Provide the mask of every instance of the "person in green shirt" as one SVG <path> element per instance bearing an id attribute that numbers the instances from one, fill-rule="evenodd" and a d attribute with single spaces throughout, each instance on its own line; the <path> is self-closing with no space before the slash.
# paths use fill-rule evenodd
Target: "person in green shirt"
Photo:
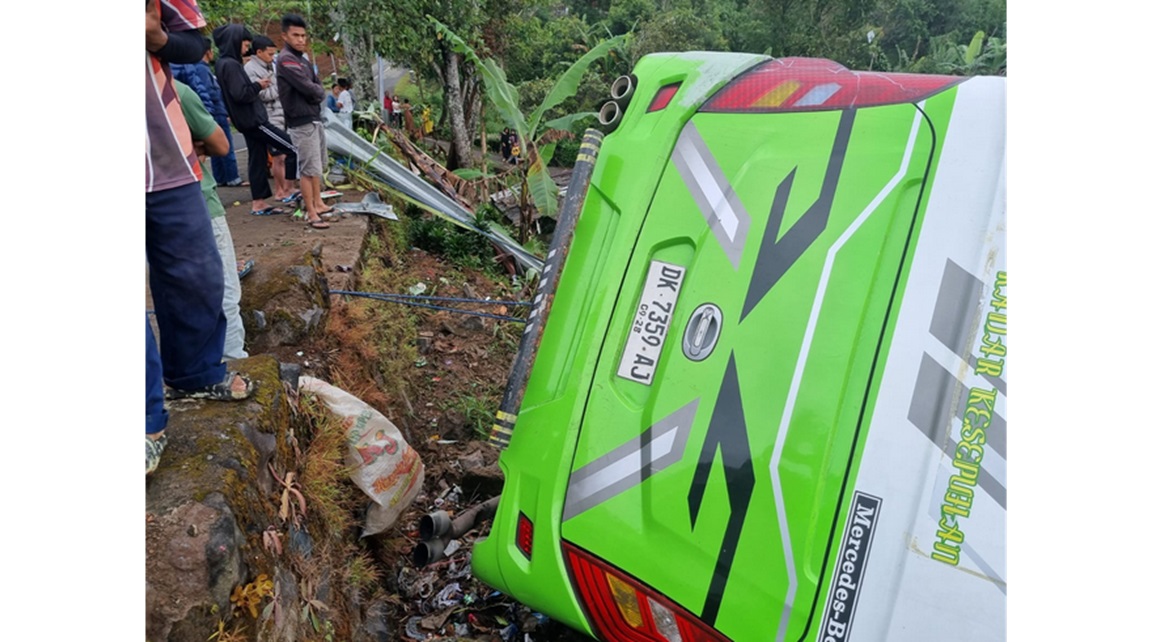
<path id="1" fill-rule="evenodd" d="M 223 359 L 240 359 L 249 356 L 244 348 L 245 333 L 240 314 L 240 284 L 234 246 L 225 215 L 225 209 L 216 191 L 217 186 L 207 156 L 219 156 L 228 152 L 229 143 L 225 135 L 194 90 L 181 82 L 174 81 L 184 117 L 192 134 L 202 167 L 201 190 L 207 205 L 217 247 L 221 257 L 225 286 L 222 306 L 227 322 Z"/>

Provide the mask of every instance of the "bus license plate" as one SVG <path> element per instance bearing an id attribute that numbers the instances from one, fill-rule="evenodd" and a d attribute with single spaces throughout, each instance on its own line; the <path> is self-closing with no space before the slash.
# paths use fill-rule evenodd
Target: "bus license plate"
<path id="1" fill-rule="evenodd" d="M 624 349 L 617 374 L 623 378 L 650 386 L 669 328 L 686 269 L 681 266 L 653 260 L 650 265 L 646 281 Z"/>

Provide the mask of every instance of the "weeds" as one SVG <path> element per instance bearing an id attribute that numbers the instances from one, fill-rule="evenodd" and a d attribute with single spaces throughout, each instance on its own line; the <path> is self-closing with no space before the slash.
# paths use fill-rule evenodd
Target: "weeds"
<path id="1" fill-rule="evenodd" d="M 380 574 L 377 564 L 369 553 L 364 550 L 352 556 L 346 568 L 347 582 L 359 592 L 366 593 L 374 589 L 379 582 Z"/>
<path id="2" fill-rule="evenodd" d="M 502 396 L 502 391 L 496 388 L 480 386 L 477 382 L 471 382 L 471 394 L 461 393 L 444 403 L 441 408 L 445 411 L 452 411 L 463 415 L 467 425 L 477 437 L 485 439 L 489 436 L 491 427 L 496 410 L 499 406 Z"/>
<path id="3" fill-rule="evenodd" d="M 244 642 L 249 639 L 245 634 L 245 626 L 239 623 L 234 625 L 229 631 L 225 631 L 225 620 L 219 620 L 217 628 L 213 634 L 208 637 L 207 642 Z"/>
<path id="4" fill-rule="evenodd" d="M 498 269 L 494 261 L 495 251 L 490 242 L 486 238 L 474 231 L 463 229 L 441 218 L 432 215 L 412 220 L 408 226 L 410 245 L 439 256 L 459 267 L 486 271 L 497 273 Z"/>
<path id="5" fill-rule="evenodd" d="M 301 477 L 297 482 L 311 509 L 312 525 L 327 532 L 328 536 L 340 540 L 349 536 L 356 522 L 355 517 L 357 492 L 350 481 L 351 467 L 345 463 L 347 445 L 345 431 L 340 421 L 333 415 L 318 408 L 311 408 L 310 414 L 315 430 L 303 457 Z M 317 403 L 311 399 L 309 403 Z"/>
<path id="6" fill-rule="evenodd" d="M 239 585 L 234 590 L 230 598 L 231 603 L 239 610 L 247 610 L 255 620 L 258 616 L 257 607 L 265 597 L 272 596 L 274 587 L 272 580 L 265 574 L 260 574 L 254 581 L 243 586 Z"/>

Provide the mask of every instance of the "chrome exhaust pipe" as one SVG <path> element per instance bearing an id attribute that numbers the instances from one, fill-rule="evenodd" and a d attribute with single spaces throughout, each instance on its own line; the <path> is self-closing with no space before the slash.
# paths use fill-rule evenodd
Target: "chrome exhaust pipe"
<path id="1" fill-rule="evenodd" d="M 629 100 L 634 93 L 637 83 L 634 76 L 622 75 L 614 80 L 611 86 L 611 96 L 613 100 L 623 103 Z"/>
<path id="2" fill-rule="evenodd" d="M 598 113 L 598 119 L 601 125 L 607 128 L 609 132 L 613 130 L 617 127 L 623 116 L 623 110 L 619 104 L 614 101 L 606 101 Z"/>

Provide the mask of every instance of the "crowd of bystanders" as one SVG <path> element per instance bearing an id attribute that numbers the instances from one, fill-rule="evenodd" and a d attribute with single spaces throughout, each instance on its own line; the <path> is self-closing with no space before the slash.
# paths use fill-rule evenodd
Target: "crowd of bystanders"
<path id="1" fill-rule="evenodd" d="M 234 127 L 245 139 L 252 215 L 285 213 L 266 199 L 287 205 L 300 199 L 309 226 L 323 230 L 330 226 L 323 218 L 330 210 L 321 199 L 321 177 L 328 158 L 321 115 L 325 92 L 308 57 L 306 23 L 302 17 L 291 13 L 281 20 L 284 48 L 279 52 L 271 38 L 252 35 L 243 25 L 227 24 L 212 31 L 217 60 L 203 31 L 207 24 L 195 0 L 146 0 L 146 253 L 148 280 L 159 338 L 146 315 L 146 475 L 155 471 L 166 444 L 167 400 L 195 398 L 223 401 L 248 399 L 254 386 L 245 375 L 228 369 L 226 360 L 246 358 L 239 306 L 240 292 L 239 269 L 217 185 L 241 185 L 231 132 Z M 341 91 L 346 114 L 353 108 L 348 91 Z M 301 193 L 294 192 L 294 180 L 300 180 Z"/>

